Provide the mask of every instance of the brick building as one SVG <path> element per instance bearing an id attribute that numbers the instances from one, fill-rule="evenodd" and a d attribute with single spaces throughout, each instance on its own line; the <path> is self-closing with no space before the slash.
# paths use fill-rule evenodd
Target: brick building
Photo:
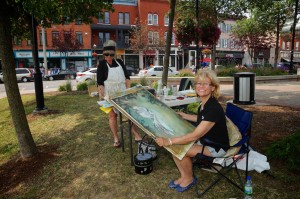
<path id="1" fill-rule="evenodd" d="M 168 0 L 114 0 L 114 6 L 115 12 L 99 11 L 99 17 L 94 19 L 92 24 L 84 24 L 79 21 L 71 24 L 57 25 L 53 24 L 51 28 L 45 28 L 47 65 L 48 69 L 57 68 L 57 67 L 63 70 L 69 69 L 74 70 L 81 70 L 96 64 L 99 59 L 103 59 L 102 55 L 103 43 L 107 40 L 111 39 L 117 41 L 117 52 L 118 56 L 122 57 L 126 64 L 141 68 L 151 64 L 163 64 L 163 53 L 153 52 L 145 64 L 143 61 L 143 55 L 133 52 L 130 48 L 129 40 L 130 36 L 130 32 L 135 26 L 137 20 L 148 22 L 149 29 L 155 33 L 159 29 L 163 29 L 167 32 L 166 20 L 165 16 L 169 10 L 169 5 Z M 54 51 L 52 43 L 53 40 L 61 30 L 69 31 L 70 30 L 74 31 L 76 35 L 76 39 L 82 44 L 82 48 L 76 52 L 64 54 L 65 53 Z M 16 61 L 18 67 L 33 67 L 33 61 L 31 49 L 31 40 L 22 41 L 18 38 L 14 38 L 14 54 Z M 43 67 L 43 52 L 42 31 L 41 27 L 38 27 L 38 42 L 40 67 Z M 171 65 L 175 67 L 175 47 L 173 44 L 172 57 Z M 93 52 L 98 53 L 97 57 L 93 56 Z M 159 37 L 164 37 L 164 35 L 159 35 Z M 100 17 L 102 13 L 104 17 Z"/>
<path id="2" fill-rule="evenodd" d="M 59 68 L 63 70 L 69 69 L 73 70 L 77 70 L 82 69 L 79 67 L 85 67 L 90 65 L 91 61 L 92 52 L 91 51 L 91 34 L 90 25 L 82 24 L 79 20 L 78 22 L 72 24 L 62 25 L 54 25 L 50 28 L 45 28 L 45 40 L 47 61 L 47 65 L 48 69 Z M 62 30 L 68 31 L 72 30 L 76 36 L 76 40 L 82 44 L 82 48 L 74 53 L 70 52 L 65 55 L 64 53 L 55 51 L 53 48 L 53 39 L 58 36 Z M 33 61 L 31 48 L 31 40 L 23 41 L 19 40 L 18 38 L 14 38 L 13 45 L 14 43 L 14 54 L 16 61 L 17 67 L 33 67 Z M 37 43 L 39 51 L 39 55 L 40 67 L 44 66 L 43 65 L 43 49 L 42 32 L 42 28 L 38 26 L 37 31 Z"/>
<path id="3" fill-rule="evenodd" d="M 117 45 L 117 55 L 122 58 L 126 64 L 141 69 L 151 65 L 163 65 L 164 54 L 164 50 L 149 50 L 145 52 L 135 52 L 130 47 L 130 43 L 131 31 L 136 27 L 137 21 L 145 23 L 148 29 L 148 42 L 153 43 L 158 38 L 165 38 L 167 32 L 169 19 L 167 15 L 170 7 L 168 0 L 115 0 L 113 4 L 115 12 L 99 11 L 99 17 L 93 19 L 93 24 L 84 24 L 80 21 L 70 24 L 58 25 L 54 25 L 50 28 L 45 28 L 46 40 L 46 47 L 47 65 L 48 69 L 59 68 L 62 70 L 70 69 L 79 71 L 96 64 L 99 60 L 103 59 L 102 53 L 103 47 L 103 43 L 107 40 L 111 39 L 116 41 Z M 178 70 L 191 65 L 190 59 L 195 61 L 195 55 L 196 49 L 194 44 L 185 49 L 181 49 L 173 33 L 172 38 L 170 56 L 170 65 L 172 69 Z M 76 52 L 64 54 L 53 49 L 52 41 L 61 30 L 72 30 L 76 35 L 76 39 L 82 44 L 82 48 Z M 17 64 L 17 67 L 33 67 L 33 62 L 31 48 L 31 41 L 20 41 L 17 37 L 14 40 L 14 53 Z M 224 53 L 233 56 L 239 63 L 243 58 L 243 54 L 242 49 L 232 48 L 227 45 L 227 38 L 223 38 L 226 32 L 222 31 L 221 37 L 218 46 L 222 52 L 217 54 L 217 58 L 220 62 Z M 42 29 L 38 27 L 38 42 L 40 64 L 41 68 L 43 65 L 43 54 Z M 230 21 L 231 24 L 235 22 Z M 97 54 L 97 56 L 92 55 Z"/>

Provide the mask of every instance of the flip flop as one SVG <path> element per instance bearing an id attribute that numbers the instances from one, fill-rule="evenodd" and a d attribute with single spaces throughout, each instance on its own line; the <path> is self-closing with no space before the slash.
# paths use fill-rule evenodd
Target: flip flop
<path id="1" fill-rule="evenodd" d="M 120 148 L 121 146 L 121 145 L 120 141 L 115 141 L 117 142 L 114 142 L 113 146 L 116 148 Z"/>

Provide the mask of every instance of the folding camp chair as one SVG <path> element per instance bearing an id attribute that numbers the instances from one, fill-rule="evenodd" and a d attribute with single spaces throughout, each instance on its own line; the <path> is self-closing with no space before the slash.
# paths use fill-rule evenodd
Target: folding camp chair
<path id="1" fill-rule="evenodd" d="M 251 135 L 252 112 L 247 111 L 229 102 L 226 107 L 227 125 L 228 130 L 230 147 L 226 154 L 223 158 L 224 166 L 223 164 L 220 170 L 220 164 L 215 164 L 214 161 L 217 158 L 205 156 L 201 152 L 194 158 L 193 167 L 194 178 L 196 169 L 201 168 L 209 168 L 217 174 L 216 178 L 209 184 L 206 187 L 202 186 L 201 191 L 197 184 L 195 188 L 198 198 L 202 196 L 222 179 L 224 178 L 233 185 L 237 188 L 243 192 L 244 182 L 242 179 L 236 164 L 244 158 L 246 158 L 245 180 L 248 174 L 248 164 L 249 142 Z M 233 169 L 236 175 L 235 179 L 226 175 Z M 206 139 L 205 143 L 201 143 L 206 146 L 210 141 Z M 203 183 L 203 181 L 200 176 L 199 181 Z M 218 146 L 222 147 L 221 145 Z"/>
<path id="2" fill-rule="evenodd" d="M 188 78 L 182 78 L 180 82 L 178 91 L 181 91 L 190 89 L 190 87 L 194 86 L 192 85 L 192 81 Z"/>

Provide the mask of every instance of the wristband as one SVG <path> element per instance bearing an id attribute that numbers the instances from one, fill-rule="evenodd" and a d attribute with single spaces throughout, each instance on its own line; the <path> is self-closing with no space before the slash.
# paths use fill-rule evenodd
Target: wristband
<path id="1" fill-rule="evenodd" d="M 168 140 L 170 144 L 170 145 L 174 145 L 173 144 L 170 138 L 168 138 Z"/>

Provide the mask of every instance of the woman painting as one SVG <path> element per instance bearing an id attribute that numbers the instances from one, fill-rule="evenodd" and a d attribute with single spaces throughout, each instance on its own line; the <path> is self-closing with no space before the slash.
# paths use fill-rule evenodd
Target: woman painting
<path id="1" fill-rule="evenodd" d="M 187 114 L 182 112 L 177 112 L 182 118 L 190 121 L 197 122 L 197 126 L 195 130 L 187 134 L 169 139 L 161 137 L 156 139 L 156 143 L 160 146 L 169 146 L 173 144 L 186 144 L 194 141 L 195 143 L 181 160 L 173 156 L 175 163 L 180 173 L 180 177 L 176 180 L 171 180 L 168 187 L 176 189 L 177 192 L 183 192 L 191 188 L 195 184 L 197 183 L 197 179 L 193 177 L 192 166 L 192 158 L 203 151 L 203 155 L 214 157 L 221 157 L 225 155 L 228 148 L 222 148 L 212 145 L 207 145 L 204 147 L 201 143 L 204 139 L 208 139 L 216 143 L 229 146 L 229 140 L 227 130 L 225 114 L 223 108 L 217 100 L 220 94 L 219 92 L 220 86 L 217 78 L 214 72 L 209 70 L 199 70 L 195 78 L 195 90 L 197 94 L 201 99 L 201 103 L 198 110 L 198 114 L 196 115 Z"/>
<path id="2" fill-rule="evenodd" d="M 99 98 L 102 99 L 110 94 L 130 87 L 130 77 L 127 72 L 125 65 L 121 59 L 115 59 L 116 44 L 113 40 L 109 40 L 104 43 L 103 54 L 105 59 L 98 64 L 97 69 L 97 79 Z M 117 117 L 117 111 L 113 109 L 113 110 L 108 113 L 109 123 L 110 128 L 112 132 L 114 140 L 113 146 L 119 148 L 121 145 L 118 134 Z M 132 131 L 135 137 L 136 142 L 142 139 L 141 138 L 137 131 L 137 128 L 134 124 L 132 127 Z"/>

